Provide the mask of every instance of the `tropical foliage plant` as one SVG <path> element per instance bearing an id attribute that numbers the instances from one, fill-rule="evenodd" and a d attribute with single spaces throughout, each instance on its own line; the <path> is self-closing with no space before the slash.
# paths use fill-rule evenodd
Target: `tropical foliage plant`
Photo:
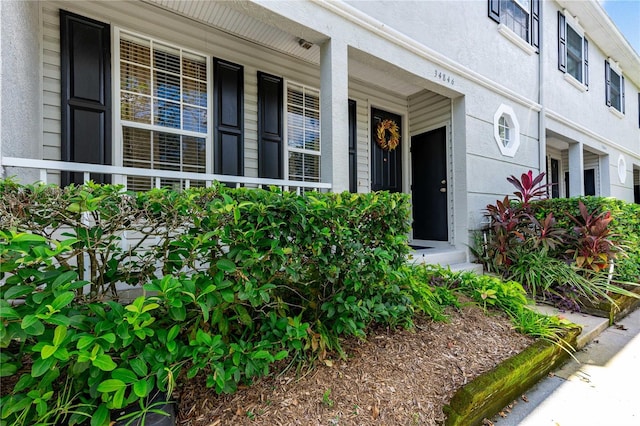
<path id="1" fill-rule="evenodd" d="M 582 303 L 605 299 L 612 302 L 611 294 L 622 294 L 637 297 L 621 283 L 631 284 L 639 281 L 640 273 L 635 272 L 635 277 L 627 283 L 629 269 L 634 269 L 623 261 L 627 256 L 626 249 L 630 246 L 620 235 L 612 230 L 615 220 L 612 212 L 601 208 L 588 208 L 582 199 L 568 200 L 546 200 L 549 185 L 544 183 L 544 173 L 534 177 L 531 171 L 518 178 L 511 176 L 507 179 L 516 189 L 513 197 L 507 197 L 487 206 L 486 213 L 490 223 L 488 237 L 473 251 L 490 271 L 497 272 L 505 278 L 521 282 L 526 290 L 535 298 L 551 301 L 564 308 L 579 309 Z M 623 274 L 613 275 L 613 264 L 623 263 Z M 636 259 L 640 259 L 640 252 L 631 254 Z M 635 223 L 640 224 L 637 212 Z M 640 229 L 630 226 L 637 233 Z M 571 208 L 562 209 L 560 205 Z"/>

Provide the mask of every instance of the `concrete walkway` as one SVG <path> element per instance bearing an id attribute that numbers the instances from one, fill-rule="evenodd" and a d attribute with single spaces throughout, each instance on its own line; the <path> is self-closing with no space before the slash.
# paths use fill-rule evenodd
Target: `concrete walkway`
<path id="1" fill-rule="evenodd" d="M 596 324 L 588 327 L 594 330 L 587 340 L 593 340 L 574 355 L 580 361 L 571 360 L 551 376 L 543 380 L 527 392 L 504 418 L 497 416 L 493 420 L 496 426 L 511 426 L 515 425 L 534 426 L 599 426 L 603 425 L 630 426 L 640 425 L 640 400 L 638 394 L 640 382 L 640 310 L 636 310 L 615 325 L 607 328 L 598 335 L 599 320 L 585 315 L 564 315 L 574 322 L 591 322 Z"/>

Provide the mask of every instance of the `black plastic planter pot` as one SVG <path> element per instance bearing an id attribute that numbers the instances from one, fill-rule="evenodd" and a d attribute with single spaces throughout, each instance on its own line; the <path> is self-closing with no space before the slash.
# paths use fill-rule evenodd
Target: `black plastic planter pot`
<path id="1" fill-rule="evenodd" d="M 150 394 L 147 406 L 156 410 L 158 410 L 166 414 L 161 414 L 150 411 L 137 417 L 132 417 L 115 422 L 114 426 L 175 426 L 175 404 L 172 402 L 167 402 L 167 398 L 165 393 L 156 389 Z M 137 402 L 121 410 L 112 412 L 112 418 L 120 418 L 128 414 L 140 411 L 140 407 Z"/>

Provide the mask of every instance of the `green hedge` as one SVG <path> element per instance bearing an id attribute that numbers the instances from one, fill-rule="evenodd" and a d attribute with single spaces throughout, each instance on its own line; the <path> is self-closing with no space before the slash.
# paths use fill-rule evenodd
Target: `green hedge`
<path id="1" fill-rule="evenodd" d="M 220 185 L 177 192 L 163 189 L 142 193 L 125 192 L 118 186 L 89 184 L 79 187 L 61 188 L 49 185 L 20 185 L 8 179 L 0 182 L 0 330 L 1 376 L 20 376 L 14 391 L 1 399 L 1 422 L 20 424 L 43 422 L 82 423 L 90 414 L 92 425 L 108 424 L 111 411 L 141 400 L 141 410 L 132 415 L 145 416 L 144 402 L 154 387 L 169 393 L 181 371 L 189 377 L 206 373 L 207 384 L 219 392 L 233 392 L 238 384 L 268 373 L 270 365 L 285 358 L 322 357 L 330 350 L 339 350 L 340 335 L 363 335 L 370 323 L 410 324 L 415 309 L 430 313 L 429 289 L 420 287 L 404 265 L 408 251 L 409 207 L 407 195 L 386 193 L 356 194 L 295 194 L 273 190 L 230 189 Z M 119 289 L 129 284 L 145 290 L 131 302 L 119 301 Z"/>
<path id="2" fill-rule="evenodd" d="M 588 196 L 584 197 L 549 199 L 535 202 L 536 210 L 536 216 L 540 219 L 544 218 L 548 213 L 553 213 L 558 225 L 564 229 L 571 230 L 575 225 L 567 215 L 567 213 L 579 218 L 578 201 L 582 200 L 589 212 L 595 211 L 599 213 L 607 211 L 611 211 L 613 219 L 610 225 L 612 235 L 611 239 L 619 243 L 624 250 L 624 254 L 618 257 L 615 268 L 617 280 L 636 283 L 640 283 L 640 205 L 627 202 L 618 199 Z"/>

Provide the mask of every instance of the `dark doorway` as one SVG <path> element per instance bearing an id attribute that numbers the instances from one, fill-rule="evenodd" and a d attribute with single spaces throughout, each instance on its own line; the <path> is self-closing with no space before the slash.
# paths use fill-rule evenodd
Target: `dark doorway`
<path id="1" fill-rule="evenodd" d="M 587 196 L 595 196 L 596 194 L 595 169 L 585 169 L 584 172 L 584 194 Z"/>
<path id="2" fill-rule="evenodd" d="M 402 127 L 401 118 L 399 115 L 372 108 L 371 112 L 372 116 L 371 138 L 372 144 L 371 156 L 372 166 L 372 191 L 386 190 L 392 192 L 402 192 L 402 182 L 401 155 L 403 142 L 401 137 L 402 133 Z M 385 149 L 381 148 L 377 141 L 378 128 L 385 120 L 389 120 L 397 126 L 397 132 L 400 137 L 398 145 L 393 149 Z M 391 136 L 387 130 L 385 137 L 387 141 Z"/>
<path id="3" fill-rule="evenodd" d="M 560 160 L 552 158 L 550 160 L 551 170 L 548 174 L 548 178 L 552 184 L 551 189 L 551 198 L 559 198 L 560 194 L 559 181 L 559 166 Z"/>
<path id="4" fill-rule="evenodd" d="M 448 241 L 447 193 L 448 189 L 446 159 L 446 127 L 434 130 L 411 137 L 412 185 L 413 217 L 413 239 L 425 240 Z"/>
<path id="5" fill-rule="evenodd" d="M 587 169 L 583 171 L 584 183 L 584 196 L 595 196 L 596 192 L 595 169 Z M 565 193 L 567 198 L 571 197 L 570 193 L 569 178 L 569 172 L 565 172 Z"/>

